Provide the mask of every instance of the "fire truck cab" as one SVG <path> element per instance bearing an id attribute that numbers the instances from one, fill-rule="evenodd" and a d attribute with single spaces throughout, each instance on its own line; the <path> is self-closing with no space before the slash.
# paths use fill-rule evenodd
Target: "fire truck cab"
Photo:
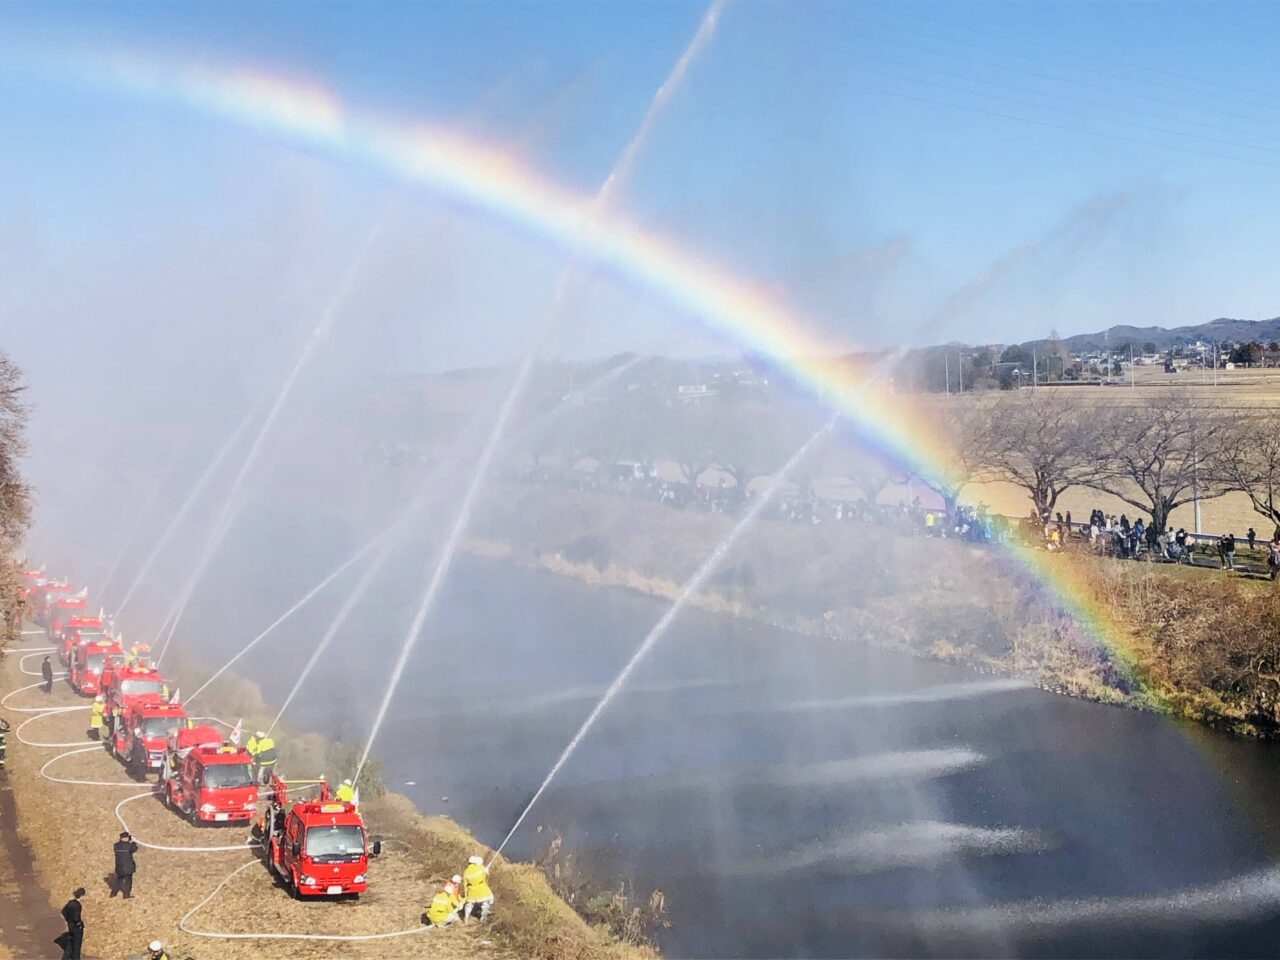
<path id="1" fill-rule="evenodd" d="M 205 822 L 248 823 L 255 817 L 258 795 L 251 764 L 252 759 L 245 749 L 223 741 L 221 734 L 212 726 L 178 729 L 169 739 L 168 749 L 160 777 L 166 804 L 196 825 Z"/>
<path id="2" fill-rule="evenodd" d="M 108 725 L 108 733 L 114 732 L 115 722 L 132 701 L 142 698 L 164 699 L 167 695 L 167 684 L 159 671 L 148 663 L 127 664 L 120 658 L 111 658 L 106 662 L 101 680 L 101 687 L 105 702 L 104 717 Z"/>
<path id="3" fill-rule="evenodd" d="M 54 600 L 74 593 L 73 589 L 68 582 L 53 579 L 49 579 L 32 586 L 27 598 L 31 616 L 39 625 L 46 626 L 46 615 Z"/>
<path id="4" fill-rule="evenodd" d="M 51 643 L 58 645 L 63 644 L 63 629 L 72 618 L 88 620 L 94 619 L 100 629 L 102 621 L 90 617 L 85 596 L 77 595 L 56 597 L 48 607 L 44 622 L 47 635 Z"/>
<path id="5" fill-rule="evenodd" d="M 105 638 L 106 634 L 100 617 L 73 615 L 64 617 L 57 621 L 58 627 L 54 639 L 60 661 L 65 665 L 70 666 L 74 658 L 74 652 L 77 644 L 90 642 Z"/>
<path id="6" fill-rule="evenodd" d="M 273 774 L 271 781 L 272 793 L 263 825 L 269 865 L 294 897 L 357 895 L 367 887 L 368 855 L 363 821 L 354 804 L 334 800 L 325 781 L 286 781 Z M 289 805 L 287 794 L 289 786 L 319 785 L 319 798 L 299 800 Z"/>
<path id="7" fill-rule="evenodd" d="M 73 688 L 83 696 L 95 696 L 102 692 L 102 677 L 113 659 L 118 660 L 123 656 L 120 644 L 114 640 L 104 639 L 77 642 L 74 648 L 69 667 L 69 680 Z"/>
<path id="8" fill-rule="evenodd" d="M 107 741 L 107 749 L 121 759 L 131 775 L 143 781 L 150 770 L 160 771 L 164 762 L 168 738 L 187 724 L 187 714 L 181 704 L 169 703 L 156 696 L 133 698 L 118 718 Z"/>

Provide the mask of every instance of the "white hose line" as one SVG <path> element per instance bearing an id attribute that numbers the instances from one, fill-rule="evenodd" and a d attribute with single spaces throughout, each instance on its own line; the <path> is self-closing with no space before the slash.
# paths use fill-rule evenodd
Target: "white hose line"
<path id="1" fill-rule="evenodd" d="M 72 707 L 62 706 L 30 707 L 13 707 L 8 704 L 9 698 L 24 691 L 31 690 L 44 685 L 44 680 L 37 682 L 11 691 L 0 699 L 0 706 L 13 712 L 28 713 L 44 713 L 57 710 L 90 709 L 91 703 Z"/>
<path id="2" fill-rule="evenodd" d="M 20 636 L 38 635 L 47 633 L 42 629 L 28 629 L 26 630 L 20 630 Z"/>
<path id="3" fill-rule="evenodd" d="M 145 797 L 154 797 L 160 792 L 158 788 L 125 798 L 115 805 L 115 815 L 123 830 L 129 832 L 134 840 L 139 846 L 149 849 L 170 852 L 210 853 L 242 851 L 262 846 L 258 840 L 251 840 L 240 844 L 230 845 L 204 846 L 171 846 L 149 843 L 135 836 L 121 814 L 121 808 L 126 804 Z"/>
<path id="4" fill-rule="evenodd" d="M 178 923 L 179 930 L 189 935 L 215 939 L 238 940 L 271 940 L 349 942 L 364 942 L 405 937 L 436 929 L 432 926 L 422 925 L 398 931 L 384 933 L 357 935 L 298 934 L 286 933 L 236 933 L 198 930 L 187 925 L 190 919 L 217 896 L 239 873 L 251 866 L 262 864 L 256 857 L 237 868 L 221 881 L 215 889 L 182 917 Z"/>
<path id="5" fill-rule="evenodd" d="M 73 779 L 56 777 L 47 773 L 48 767 L 62 758 L 94 750 L 102 750 L 101 745 L 90 745 L 58 754 L 49 760 L 40 768 L 39 775 L 43 778 L 52 782 L 70 785 L 117 787 L 127 786 L 134 789 L 138 787 L 137 781 L 116 781 L 112 782 L 104 781 Z"/>
<path id="6" fill-rule="evenodd" d="M 44 677 L 40 671 L 31 671 L 25 667 L 25 661 L 31 657 L 44 655 L 45 651 L 41 650 L 36 650 L 22 655 L 19 659 L 19 668 L 22 673 L 28 676 L 33 676 Z M 54 679 L 63 678 L 67 677 L 69 674 L 65 672 L 57 672 L 53 674 Z M 50 651 L 55 648 L 49 648 Z"/>
<path id="7" fill-rule="evenodd" d="M 22 730 L 31 722 L 49 716 L 82 710 L 87 708 L 80 706 L 53 708 L 46 712 L 29 717 L 19 724 L 14 732 L 17 740 L 26 746 L 40 748 L 57 748 L 76 747 L 88 745 L 85 739 L 69 742 L 44 742 L 27 740 L 23 735 Z"/>

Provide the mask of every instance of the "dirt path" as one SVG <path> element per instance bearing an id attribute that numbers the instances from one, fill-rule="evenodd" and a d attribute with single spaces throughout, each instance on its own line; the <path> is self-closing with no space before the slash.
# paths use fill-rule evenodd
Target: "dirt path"
<path id="1" fill-rule="evenodd" d="M 58 952 L 50 941 L 65 929 L 53 900 L 35 876 L 31 851 L 18 832 L 14 795 L 5 773 L 0 775 L 0 941 L 10 958 L 28 958 L 52 956 Z"/>

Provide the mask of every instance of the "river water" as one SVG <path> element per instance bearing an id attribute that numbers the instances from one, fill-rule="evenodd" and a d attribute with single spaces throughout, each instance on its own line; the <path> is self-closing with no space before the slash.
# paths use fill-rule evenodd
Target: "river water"
<path id="1" fill-rule="evenodd" d="M 966 670 L 855 644 L 805 636 L 694 612 L 682 617 L 564 769 L 507 850 L 515 858 L 537 857 L 557 835 L 579 871 L 594 883 L 664 891 L 671 926 L 659 934 L 665 955 L 706 957 L 983 956 L 1274 956 L 1280 948 L 1280 820 L 1275 813 L 1280 767 L 1276 746 L 1239 740 L 1154 716 L 1076 701 Z M 490 844 L 499 841 L 595 701 L 664 609 L 664 604 L 622 591 L 596 589 L 492 561 L 462 560 L 415 656 L 376 750 L 389 786 L 410 796 L 424 812 L 447 812 Z M 402 630 L 373 626 L 406 622 L 404 569 L 341 656 L 317 670 L 315 689 L 291 722 L 315 728 L 370 710 Z M 271 656 L 300 657 L 306 641 L 295 638 Z M 267 679 L 266 696 L 283 696 Z"/>

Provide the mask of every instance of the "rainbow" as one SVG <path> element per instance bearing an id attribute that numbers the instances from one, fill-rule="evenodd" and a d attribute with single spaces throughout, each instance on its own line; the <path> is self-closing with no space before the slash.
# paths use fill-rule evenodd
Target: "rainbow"
<path id="1" fill-rule="evenodd" d="M 954 474 L 947 439 L 926 413 L 883 391 L 865 390 L 866 377 L 830 360 L 827 338 L 813 324 L 796 315 L 763 286 L 751 284 L 619 215 L 600 214 L 589 199 L 539 176 L 508 153 L 428 124 L 348 109 L 332 91 L 319 84 L 260 70 L 127 55 L 92 54 L 63 61 L 57 73 L 100 91 L 104 83 L 124 93 L 164 103 L 176 103 L 331 154 L 338 159 L 360 161 L 512 225 L 666 299 L 671 304 L 749 349 L 766 355 L 815 392 L 888 453 L 926 475 L 947 477 Z M 1093 600 L 1084 584 L 1050 554 L 1012 545 L 1009 554 L 1038 581 L 1136 683 L 1143 681 L 1129 631 Z M 40 67 L 48 71 L 50 60 L 42 57 Z"/>

